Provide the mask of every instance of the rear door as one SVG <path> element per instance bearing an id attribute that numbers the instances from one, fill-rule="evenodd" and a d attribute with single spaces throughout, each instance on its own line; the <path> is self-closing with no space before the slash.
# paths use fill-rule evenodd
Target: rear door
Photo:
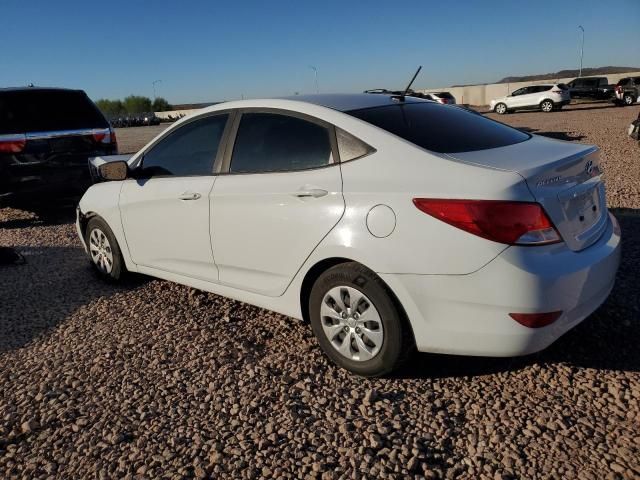
<path id="1" fill-rule="evenodd" d="M 237 134 L 233 146 L 226 152 L 223 172 L 216 181 L 211 200 L 212 221 L 211 232 L 214 254 L 220 277 L 220 282 L 238 288 L 270 296 L 282 295 L 296 273 L 314 249 L 338 222 L 344 211 L 341 171 L 337 159 L 334 128 L 329 125 L 295 113 L 277 110 L 247 111 L 236 121 Z"/>
<path id="2" fill-rule="evenodd" d="M 134 172 L 135 178 L 124 181 L 120 197 L 121 216 L 127 244 L 135 264 L 213 282 L 219 280 L 212 253 L 210 237 L 210 210 L 209 195 L 216 178 L 213 174 L 214 164 L 224 137 L 229 115 L 223 113 L 195 119 L 182 125 L 155 144 L 144 156 L 141 165 Z"/>

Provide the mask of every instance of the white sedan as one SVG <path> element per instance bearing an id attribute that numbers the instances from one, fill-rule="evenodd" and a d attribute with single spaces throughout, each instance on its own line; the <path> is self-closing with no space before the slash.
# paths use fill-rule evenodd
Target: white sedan
<path id="1" fill-rule="evenodd" d="M 606 299 L 612 289 L 620 255 L 620 229 L 607 209 L 596 147 L 534 136 L 459 108 L 410 97 L 358 94 L 241 101 L 214 105 L 176 123 L 131 157 L 95 158 L 93 167 L 102 179 L 85 193 L 78 206 L 77 229 L 96 271 L 106 279 L 117 280 L 126 272 L 139 272 L 257 305 L 299 319 L 308 319 L 323 351 L 337 364 L 360 375 L 382 375 L 396 368 L 413 350 L 483 356 L 517 356 L 541 350 L 591 314 Z"/>

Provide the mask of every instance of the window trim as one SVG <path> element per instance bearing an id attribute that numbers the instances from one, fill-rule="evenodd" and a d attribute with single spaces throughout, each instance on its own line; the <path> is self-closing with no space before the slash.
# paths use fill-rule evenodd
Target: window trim
<path id="1" fill-rule="evenodd" d="M 135 164 L 131 166 L 131 170 L 138 173 L 132 177 L 137 180 L 140 179 L 145 180 L 161 178 L 181 178 L 198 177 L 215 176 L 219 165 L 222 161 L 223 154 L 227 144 L 232 125 L 235 119 L 236 114 L 236 110 L 232 109 L 226 109 L 213 112 L 209 112 L 195 116 L 188 119 L 178 127 L 167 130 L 151 144 L 144 149 L 135 161 Z M 212 166 L 211 172 L 203 174 L 179 175 L 164 175 L 146 176 L 142 175 L 145 156 L 151 152 L 158 144 L 177 132 L 194 122 L 203 120 L 222 115 L 228 115 L 228 116 Z"/>
<path id="2" fill-rule="evenodd" d="M 295 111 L 285 109 L 270 107 L 248 107 L 235 110 L 237 111 L 226 143 L 223 157 L 216 174 L 221 175 L 250 175 L 279 174 L 300 172 L 304 172 L 333 167 L 341 163 L 338 150 L 335 126 L 331 123 L 310 115 Z M 238 132 L 242 116 L 246 113 L 258 113 L 275 114 L 284 116 L 288 116 L 304 120 L 322 127 L 328 131 L 331 150 L 330 162 L 325 165 L 303 169 L 253 172 L 231 172 L 230 168 Z"/>

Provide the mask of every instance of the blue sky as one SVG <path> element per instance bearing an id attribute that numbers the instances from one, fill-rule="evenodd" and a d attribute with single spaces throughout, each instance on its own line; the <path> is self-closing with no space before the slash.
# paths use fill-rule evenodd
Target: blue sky
<path id="1" fill-rule="evenodd" d="M 2 61 L 0 65 L 0 87 L 29 84 L 82 88 L 93 98 L 121 98 L 129 94 L 153 96 L 152 81 L 160 78 L 156 93 L 174 103 L 209 101 L 238 98 L 311 93 L 315 90 L 312 65 L 317 67 L 321 92 L 354 92 L 376 87 L 399 88 L 405 85 L 419 63 L 424 67 L 414 86 L 418 88 L 497 81 L 505 76 L 549 72 L 578 66 L 579 23 L 585 27 L 584 66 L 624 65 L 640 67 L 640 0 L 542 0 L 370 1 L 267 1 L 139 0 L 96 2 L 73 0 L 0 0 Z"/>

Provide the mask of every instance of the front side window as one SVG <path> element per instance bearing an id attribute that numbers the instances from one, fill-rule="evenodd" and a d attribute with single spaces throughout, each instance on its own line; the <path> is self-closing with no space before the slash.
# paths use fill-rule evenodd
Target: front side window
<path id="1" fill-rule="evenodd" d="M 228 118 L 227 114 L 212 116 L 190 122 L 171 133 L 154 146 L 151 150 L 144 155 L 142 166 L 142 177 L 168 176 L 213 175 L 213 166 Z"/>
<path id="2" fill-rule="evenodd" d="M 518 89 L 512 93 L 512 96 L 517 96 L 525 94 L 527 89 L 528 88 L 525 87 Z"/>
<path id="3" fill-rule="evenodd" d="M 394 105 L 361 109 L 345 112 L 351 115 L 385 130 L 427 150 L 442 153 L 452 153 L 473 151 L 507 146 L 528 140 L 529 135 L 513 128 L 458 107 L 441 105 L 429 102 L 401 103 Z"/>
<path id="4" fill-rule="evenodd" d="M 281 114 L 265 113 L 246 113 L 242 115 L 234 147 L 233 154 L 229 171 L 233 173 L 254 173 L 303 170 L 325 166 L 331 162 L 331 146 L 328 128 L 299 118 Z"/>

